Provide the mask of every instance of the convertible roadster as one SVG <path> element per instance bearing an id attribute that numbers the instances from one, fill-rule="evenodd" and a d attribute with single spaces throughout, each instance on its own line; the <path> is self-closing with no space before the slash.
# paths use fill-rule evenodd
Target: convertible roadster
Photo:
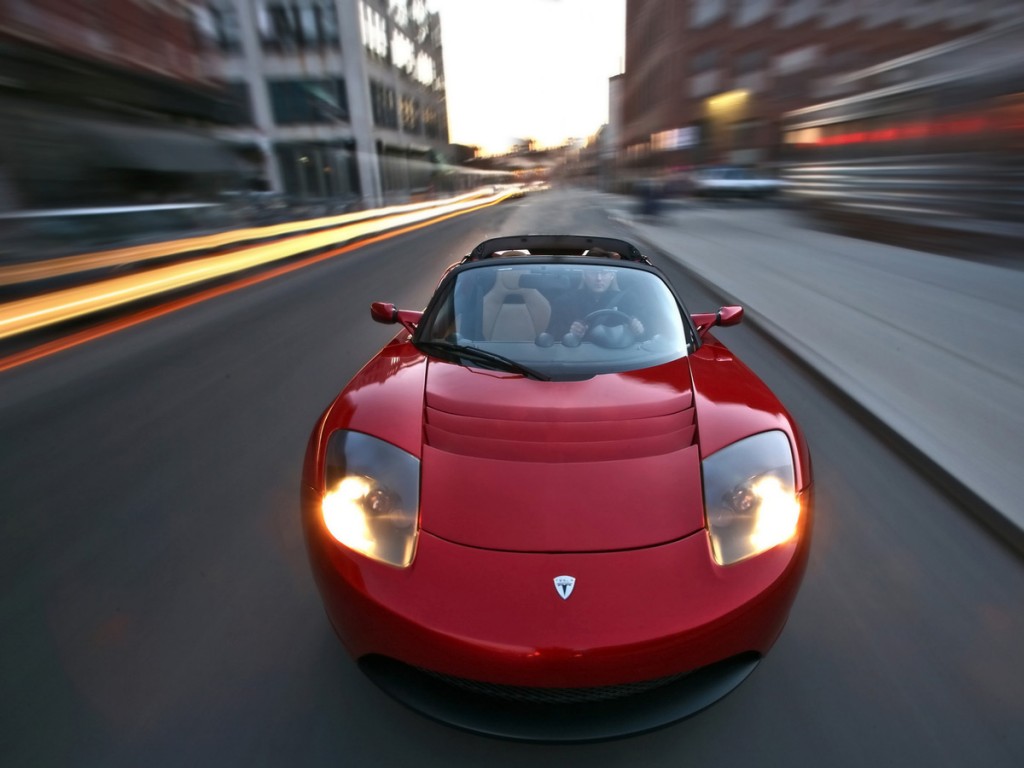
<path id="1" fill-rule="evenodd" d="M 739 686 L 776 641 L 787 619 L 806 566 L 812 513 L 811 458 L 797 425 L 769 390 L 711 331 L 741 322 L 742 307 L 690 314 L 663 273 L 632 244 L 615 238 L 529 235 L 487 240 L 446 271 L 423 312 L 373 303 L 372 319 L 397 326 L 397 334 L 337 396 L 314 427 L 306 455 L 301 493 L 302 523 L 313 573 L 333 629 L 364 672 L 389 694 L 423 714 L 467 730 L 514 739 L 570 742 L 611 738 L 654 729 L 694 714 Z"/>

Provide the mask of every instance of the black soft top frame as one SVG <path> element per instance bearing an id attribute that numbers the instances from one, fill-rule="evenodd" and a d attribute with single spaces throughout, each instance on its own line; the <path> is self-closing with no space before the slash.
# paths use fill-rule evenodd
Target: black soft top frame
<path id="1" fill-rule="evenodd" d="M 631 243 L 617 238 L 573 235 L 522 235 L 488 239 L 476 246 L 470 254 L 463 259 L 463 263 L 482 260 L 502 255 L 504 251 L 527 250 L 531 255 L 580 256 L 594 248 L 619 254 L 622 260 L 651 265 L 650 261 Z M 589 256 L 601 256 L 601 253 L 588 253 Z"/>

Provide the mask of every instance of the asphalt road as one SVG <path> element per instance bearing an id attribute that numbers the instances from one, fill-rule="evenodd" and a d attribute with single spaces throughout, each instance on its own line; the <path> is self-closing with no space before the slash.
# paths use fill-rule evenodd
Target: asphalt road
<path id="1" fill-rule="evenodd" d="M 364 679 L 336 641 L 325 619 L 306 562 L 297 517 L 299 476 L 306 437 L 321 409 L 394 330 L 370 322 L 368 304 L 378 299 L 417 309 L 425 303 L 442 268 L 486 237 L 523 232 L 566 232 L 631 236 L 595 195 L 554 190 L 442 223 L 171 315 L 0 375 L 0 764 L 7 766 L 165 766 L 637 765 L 1020 766 L 1024 758 L 1024 563 L 971 518 L 877 432 L 859 423 L 858 412 L 749 324 L 718 333 L 774 389 L 801 423 L 812 448 L 819 506 L 810 565 L 789 624 L 775 648 L 750 679 L 725 700 L 690 720 L 645 736 L 591 745 L 551 746 L 499 742 L 446 728 L 401 708 Z M 692 311 L 714 310 L 719 303 L 679 268 L 662 261 Z M 780 218 L 772 237 L 788 237 L 800 249 L 800 232 Z"/>

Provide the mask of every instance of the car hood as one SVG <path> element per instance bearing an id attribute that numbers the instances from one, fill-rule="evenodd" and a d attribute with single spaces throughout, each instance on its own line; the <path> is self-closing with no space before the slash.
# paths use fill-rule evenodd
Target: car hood
<path id="1" fill-rule="evenodd" d="M 689 365 L 686 358 L 658 367 L 627 373 L 599 375 L 585 381 L 546 382 L 431 360 L 425 386 L 421 495 L 421 527 L 432 534 L 466 546 L 521 552 L 601 552 L 653 546 L 690 535 L 704 526 L 699 453 L 695 442 L 696 426 Z"/>

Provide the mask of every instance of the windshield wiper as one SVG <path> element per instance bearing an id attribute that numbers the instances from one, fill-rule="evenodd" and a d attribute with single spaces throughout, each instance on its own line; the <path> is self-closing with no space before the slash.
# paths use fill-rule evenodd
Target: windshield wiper
<path id="1" fill-rule="evenodd" d="M 530 378 L 542 381 L 549 381 L 550 377 L 504 356 L 480 348 L 444 341 L 418 341 L 413 344 L 422 351 L 430 353 L 435 353 L 442 357 L 455 358 L 484 367 L 502 371 L 521 374 Z"/>

